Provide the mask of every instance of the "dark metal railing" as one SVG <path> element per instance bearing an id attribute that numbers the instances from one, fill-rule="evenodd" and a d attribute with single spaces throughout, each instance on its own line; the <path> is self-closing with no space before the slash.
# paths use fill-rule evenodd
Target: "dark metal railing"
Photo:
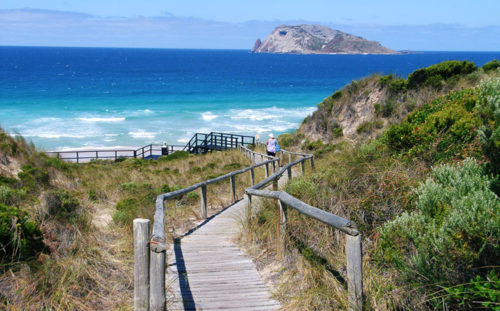
<path id="1" fill-rule="evenodd" d="M 66 161 L 79 163 L 88 162 L 94 160 L 115 160 L 123 158 L 140 158 L 144 159 L 162 155 L 162 145 L 154 145 L 150 144 L 137 149 L 109 149 L 87 150 L 52 151 L 46 152 L 49 156 L 54 156 Z M 179 145 L 167 145 L 167 154 L 170 154 L 177 150 L 182 150 L 183 146 Z"/>

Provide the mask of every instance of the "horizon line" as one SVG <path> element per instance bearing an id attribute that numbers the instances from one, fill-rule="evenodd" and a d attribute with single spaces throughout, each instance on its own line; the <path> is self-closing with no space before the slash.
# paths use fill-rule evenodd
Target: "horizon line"
<path id="1" fill-rule="evenodd" d="M 222 51 L 226 50 L 239 51 L 251 51 L 251 49 L 227 48 L 193 48 L 171 47 L 134 47 L 112 46 L 76 46 L 42 45 L 6 45 L 0 44 L 0 48 L 7 47 L 34 48 L 86 48 L 93 49 L 91 48 L 100 49 L 144 49 L 167 50 L 217 50 Z M 496 51 L 497 50 L 411 50 L 403 49 L 401 50 L 395 50 L 398 52 L 407 52 L 407 54 L 417 53 L 432 52 L 462 52 L 485 53 L 491 53 L 500 52 L 500 50 Z M 327 53 L 323 54 L 306 54 L 284 53 L 254 53 L 257 54 L 266 54 L 299 55 L 398 55 L 396 54 L 355 54 L 357 53 L 349 54 L 331 54 Z"/>

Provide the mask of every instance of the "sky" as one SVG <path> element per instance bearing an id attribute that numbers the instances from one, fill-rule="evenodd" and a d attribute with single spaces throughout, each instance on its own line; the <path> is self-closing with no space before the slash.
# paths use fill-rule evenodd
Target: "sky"
<path id="1" fill-rule="evenodd" d="M 398 50 L 421 50 L 500 51 L 500 0 L 422 0 L 416 1 L 374 0 L 253 0 L 249 1 L 223 0 L 142 0 L 0 0 L 0 45 L 71 46 L 131 47 L 158 48 L 205 48 L 250 49 L 257 38 L 263 39 L 277 26 L 283 24 L 320 24 L 377 41 L 390 48 Z"/>

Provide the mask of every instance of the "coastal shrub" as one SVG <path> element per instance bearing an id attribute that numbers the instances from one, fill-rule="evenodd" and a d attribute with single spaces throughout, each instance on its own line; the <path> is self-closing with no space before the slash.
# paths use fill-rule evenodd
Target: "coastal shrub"
<path id="1" fill-rule="evenodd" d="M 47 154 L 41 153 L 40 153 L 36 155 L 39 158 L 44 159 L 44 166 L 56 168 L 62 171 L 67 171 L 71 168 L 71 164 L 70 164 L 59 158 L 49 157 L 45 155 Z"/>
<path id="2" fill-rule="evenodd" d="M 308 143 L 306 147 L 307 149 L 313 151 L 311 150 L 316 150 L 321 148 L 325 145 L 324 144 L 321 140 L 317 140 L 313 142 Z"/>
<path id="3" fill-rule="evenodd" d="M 495 70 L 500 67 L 500 61 L 499 61 L 496 59 L 493 60 L 484 64 L 482 67 L 485 72 L 489 72 Z"/>
<path id="4" fill-rule="evenodd" d="M 98 201 L 98 197 L 96 191 L 92 189 L 89 189 L 87 192 L 88 197 L 90 201 L 95 202 L 97 202 Z"/>
<path id="5" fill-rule="evenodd" d="M 303 133 L 295 132 L 293 133 L 288 133 L 282 134 L 278 137 L 278 141 L 279 145 L 283 148 L 294 146 L 300 143 L 300 140 L 304 139 L 305 135 Z"/>
<path id="6" fill-rule="evenodd" d="M 169 155 L 164 157 L 160 157 L 160 160 L 165 161 L 172 161 L 172 160 L 188 158 L 190 155 L 190 153 L 186 151 L 174 151 L 173 153 Z"/>
<path id="7" fill-rule="evenodd" d="M 231 171 L 236 170 L 242 167 L 242 164 L 234 162 L 229 164 L 224 165 L 222 169 L 227 171 Z"/>
<path id="8" fill-rule="evenodd" d="M 341 98 L 342 96 L 342 91 L 340 90 L 335 91 L 331 96 L 331 99 L 335 100 Z"/>
<path id="9" fill-rule="evenodd" d="M 446 97 L 441 97 L 409 114 L 406 120 L 396 125 L 392 125 L 384 134 L 382 139 L 390 149 L 411 156 L 421 156 L 430 161 L 440 161 L 452 158 L 464 158 L 468 156 L 479 157 L 480 153 L 479 147 L 476 142 L 478 130 L 482 123 L 475 110 L 477 99 L 476 91 L 472 89 L 449 93 Z"/>
<path id="10" fill-rule="evenodd" d="M 190 192 L 186 195 L 186 199 L 190 202 L 192 203 L 196 202 L 200 200 L 200 195 L 196 192 L 192 192 L 194 191 Z"/>
<path id="11" fill-rule="evenodd" d="M 122 225 L 131 225 L 134 219 L 138 217 L 137 211 L 139 207 L 139 200 L 135 198 L 127 198 L 118 202 L 116 206 L 116 211 L 113 213 L 112 218 L 115 223 Z"/>
<path id="12" fill-rule="evenodd" d="M 16 185 L 18 182 L 18 180 L 14 178 L 8 177 L 1 175 L 0 176 L 0 185 L 4 185 L 11 186 Z"/>
<path id="13" fill-rule="evenodd" d="M 389 98 L 382 104 L 378 103 L 374 105 L 375 110 L 375 114 L 378 116 L 389 117 L 393 114 L 396 105 L 394 100 L 390 98 Z"/>
<path id="14" fill-rule="evenodd" d="M 491 172 L 497 175 L 500 174 L 500 79 L 497 78 L 484 83 L 479 87 L 478 104 L 478 110 L 482 120 L 483 120 L 483 125 L 479 131 L 479 135 L 484 155 L 489 159 Z"/>
<path id="15" fill-rule="evenodd" d="M 12 260 L 16 261 L 26 259 L 35 255 L 44 249 L 44 245 L 42 239 L 42 235 L 37 223 L 29 217 L 27 213 L 15 207 L 6 205 L 0 203 L 0 263 L 2 267 L 7 261 Z"/>
<path id="16" fill-rule="evenodd" d="M 368 121 L 363 123 L 358 126 L 357 130 L 356 130 L 358 134 L 367 133 L 371 132 L 375 129 L 381 129 L 383 126 L 383 121 L 381 120 L 375 120 L 371 121 Z"/>
<path id="17" fill-rule="evenodd" d="M 382 86 L 387 86 L 392 82 L 394 78 L 393 74 L 387 74 L 389 75 L 382 76 L 379 78 L 378 83 Z"/>
<path id="18" fill-rule="evenodd" d="M 444 165 L 434 168 L 430 177 L 416 189 L 416 210 L 410 213 L 404 213 L 392 221 L 385 223 L 379 231 L 380 235 L 378 253 L 378 262 L 383 265 L 387 264 L 399 270 L 404 281 L 415 284 L 414 288 L 430 289 L 430 294 L 444 286 L 449 287 L 465 283 L 477 275 L 485 275 L 498 264 L 497 260 L 500 256 L 499 240 L 500 236 L 500 200 L 490 189 L 491 179 L 483 171 L 475 160 L 468 158 L 459 165 Z M 434 302 L 441 303 L 441 298 L 449 304 L 457 304 L 451 297 L 444 296 Z"/>
<path id="19" fill-rule="evenodd" d="M 66 190 L 62 189 L 58 189 L 48 192 L 47 197 L 47 201 L 48 213 L 53 216 L 59 217 L 60 219 L 73 220 L 76 215 L 77 209 L 80 205 L 78 200 L 73 194 Z"/>
<path id="20" fill-rule="evenodd" d="M 22 189 L 17 189 L 9 187 L 4 185 L 0 185 L 0 204 L 12 205 L 16 205 L 27 197 L 27 193 L 26 190 Z"/>
<path id="21" fill-rule="evenodd" d="M 441 86 L 443 80 L 446 80 L 451 77 L 457 75 L 463 75 L 471 73 L 477 70 L 477 68 L 474 63 L 467 61 L 446 61 L 441 63 L 429 66 L 429 67 L 418 69 L 411 73 L 408 77 L 407 82 L 408 88 L 416 88 L 420 86 L 430 86 L 437 88 Z"/>
<path id="22" fill-rule="evenodd" d="M 405 79 L 399 78 L 398 79 L 394 79 L 394 80 L 390 82 L 389 87 L 389 91 L 396 94 L 397 93 L 403 92 L 406 91 L 406 83 Z"/>
<path id="23" fill-rule="evenodd" d="M 457 301 L 459 306 L 463 309 L 488 309 L 497 310 L 500 303 L 500 280 L 495 271 L 491 270 L 490 273 L 483 277 L 479 275 L 473 278 L 467 283 L 462 284 L 455 286 L 444 288 L 445 292 L 450 295 L 453 300 Z"/>
<path id="24" fill-rule="evenodd" d="M 34 167 L 31 165 L 22 165 L 20 173 L 19 171 L 18 176 L 22 182 L 23 186 L 31 190 L 35 190 L 42 187 L 48 185 L 49 181 L 49 174 L 45 169 Z"/>

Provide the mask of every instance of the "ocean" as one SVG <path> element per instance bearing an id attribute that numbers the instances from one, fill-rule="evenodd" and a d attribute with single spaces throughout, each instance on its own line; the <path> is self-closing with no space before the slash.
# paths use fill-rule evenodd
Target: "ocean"
<path id="1" fill-rule="evenodd" d="M 415 69 L 446 60 L 470 60 L 480 66 L 493 59 L 500 59 L 500 52 L 431 52 L 396 55 L 299 55 L 253 54 L 245 50 L 128 49 L 100 48 L 16 47 L 0 47 L 0 127 L 13 134 L 20 134 L 43 150 L 83 149 L 121 147 L 139 147 L 152 143 L 185 144 L 194 133 L 215 131 L 249 135 L 279 134 L 296 129 L 307 115 L 311 114 L 323 99 L 353 80 L 377 73 L 386 74 L 390 73 L 405 77 Z"/>

